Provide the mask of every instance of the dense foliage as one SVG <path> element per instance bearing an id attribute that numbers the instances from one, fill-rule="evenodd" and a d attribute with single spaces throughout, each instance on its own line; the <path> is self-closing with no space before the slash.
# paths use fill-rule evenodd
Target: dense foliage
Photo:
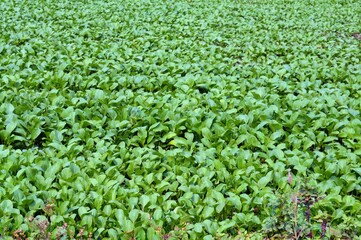
<path id="1" fill-rule="evenodd" d="M 0 237 L 21 239 L 30 236 L 37 239 L 81 237 L 121 239 L 203 239 L 238 237 L 266 238 L 346 237 L 353 238 L 361 234 L 360 162 L 361 152 L 361 66 L 360 59 L 361 5 L 358 0 L 242 1 L 126 0 L 62 1 L 48 0 L 18 1 L 2 0 L 0 4 L 0 77 Z"/>

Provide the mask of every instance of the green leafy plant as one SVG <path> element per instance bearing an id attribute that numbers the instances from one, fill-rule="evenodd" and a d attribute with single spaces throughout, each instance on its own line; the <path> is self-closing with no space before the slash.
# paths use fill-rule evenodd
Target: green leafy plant
<path id="1" fill-rule="evenodd" d="M 156 0 L 122 1 L 68 1 L 42 0 L 21 1 L 1 1 L 0 76 L 0 238 L 85 239 L 196 239 L 331 238 L 354 238 L 360 235 L 361 131 L 360 109 L 361 69 L 359 2 L 355 0 L 323 1 L 215 1 Z M 289 174 L 294 179 L 288 184 Z"/>

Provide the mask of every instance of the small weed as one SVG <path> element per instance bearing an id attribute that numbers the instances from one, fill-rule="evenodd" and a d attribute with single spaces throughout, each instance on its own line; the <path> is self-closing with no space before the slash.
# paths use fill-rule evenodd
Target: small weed
<path id="1" fill-rule="evenodd" d="M 276 194 L 277 197 L 275 201 L 269 204 L 269 206 L 272 210 L 272 216 L 268 218 L 264 227 L 269 237 L 276 235 L 286 235 L 287 239 L 302 239 L 309 238 L 313 239 L 315 235 L 314 231 L 316 223 L 317 225 L 319 220 L 312 216 L 312 208 L 314 204 L 323 198 L 316 193 L 311 189 L 307 189 L 307 183 L 297 184 L 296 182 L 293 192 L 285 194 Z M 320 236 L 321 238 L 326 234 L 327 224 L 327 220 L 322 218 L 322 223 Z M 292 188 L 293 178 L 290 170 L 288 170 L 288 183 Z"/>

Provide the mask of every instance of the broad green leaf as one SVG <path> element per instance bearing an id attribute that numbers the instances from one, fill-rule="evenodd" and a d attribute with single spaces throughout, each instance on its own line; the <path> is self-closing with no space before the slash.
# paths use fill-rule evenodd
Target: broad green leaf
<path id="1" fill-rule="evenodd" d="M 13 194 L 13 199 L 17 202 L 21 202 L 25 197 L 25 196 L 22 190 L 18 189 L 16 189 Z"/>
<path id="2" fill-rule="evenodd" d="M 113 239 L 117 239 L 119 235 L 117 231 L 113 228 L 112 228 L 107 231 L 107 232 L 110 238 Z"/>
<path id="3" fill-rule="evenodd" d="M 150 200 L 149 196 L 145 195 L 142 195 L 140 198 L 140 203 L 143 209 L 144 209 L 147 204 L 148 204 Z"/>
<path id="4" fill-rule="evenodd" d="M 151 227 L 149 227 L 148 229 L 147 227 L 147 232 L 146 236 L 148 236 L 145 238 L 152 240 L 159 240 L 160 238 L 157 233 L 155 229 Z"/>
<path id="5" fill-rule="evenodd" d="M 42 132 L 40 128 L 36 128 L 32 130 L 31 135 L 31 139 L 34 140 L 38 137 L 41 133 Z"/>
<path id="6" fill-rule="evenodd" d="M 137 209 L 132 209 L 129 214 L 129 217 L 132 222 L 135 222 L 138 217 L 139 213 L 139 210 Z"/>
<path id="7" fill-rule="evenodd" d="M 209 140 L 212 138 L 212 132 L 208 129 L 210 128 L 202 128 L 202 131 L 201 129 L 203 137 Z"/>
<path id="8" fill-rule="evenodd" d="M 202 224 L 200 223 L 196 223 L 194 226 L 194 231 L 198 233 L 201 233 L 202 231 Z"/>
<path id="9" fill-rule="evenodd" d="M 119 224 L 122 224 L 125 220 L 124 211 L 121 209 L 116 209 L 115 212 L 115 214 L 114 214 Z"/>
<path id="10" fill-rule="evenodd" d="M 155 220 L 160 220 L 161 219 L 163 214 L 161 209 L 159 208 L 158 208 L 154 211 L 153 218 Z"/>
<path id="11" fill-rule="evenodd" d="M 213 214 L 214 210 L 214 208 L 209 206 L 205 206 L 203 209 L 202 214 L 203 217 L 207 219 L 208 218 Z"/>
<path id="12" fill-rule="evenodd" d="M 84 225 L 88 227 L 89 228 L 92 226 L 93 222 L 93 217 L 90 215 L 84 215 L 82 218 L 82 219 L 80 224 L 84 226 Z"/>
<path id="13" fill-rule="evenodd" d="M 185 139 L 180 137 L 175 137 L 171 142 L 170 140 L 169 145 L 178 146 L 188 146 L 188 141 Z"/>
<path id="14" fill-rule="evenodd" d="M 220 224 L 220 229 L 219 227 L 218 232 L 223 232 L 228 229 L 236 225 L 236 222 L 232 220 L 228 220 L 224 221 L 224 222 Z"/>
<path id="15" fill-rule="evenodd" d="M 260 179 L 259 180 L 257 185 L 261 188 L 264 188 L 268 183 L 272 181 L 273 175 L 273 171 L 271 171 L 267 173 L 266 176 L 265 176 Z"/>
<path id="16" fill-rule="evenodd" d="M 132 221 L 129 220 L 125 220 L 122 224 L 122 228 L 124 232 L 130 232 L 134 230 L 134 226 Z"/>
<path id="17" fill-rule="evenodd" d="M 5 213 L 12 210 L 13 208 L 13 203 L 9 200 L 3 200 L 0 205 L 1 210 Z"/>
<path id="18" fill-rule="evenodd" d="M 105 215 L 109 217 L 112 213 L 112 207 L 110 205 L 106 205 L 105 207 L 104 205 L 103 211 Z"/>
<path id="19" fill-rule="evenodd" d="M 277 148 L 276 148 L 272 150 L 272 155 L 274 155 L 277 159 L 281 160 L 284 159 L 284 153 L 281 149 Z"/>
<path id="20" fill-rule="evenodd" d="M 308 149 L 315 144 L 315 142 L 309 139 L 306 139 L 304 145 L 303 150 L 307 150 Z"/>
<path id="21" fill-rule="evenodd" d="M 145 229 L 142 228 L 144 227 L 140 227 L 136 229 L 135 228 L 135 232 L 137 239 L 146 239 L 146 236 Z"/>
<path id="22" fill-rule="evenodd" d="M 216 210 L 217 213 L 223 212 L 222 211 L 225 206 L 225 202 L 221 202 L 217 205 Z"/>
<path id="23" fill-rule="evenodd" d="M 12 119 L 11 121 L 7 123 L 6 127 L 6 131 L 9 136 L 14 130 L 17 126 L 17 122 L 16 119 Z"/>
<path id="24" fill-rule="evenodd" d="M 89 207 L 79 207 L 78 212 L 81 217 L 85 214 L 87 214 L 89 211 Z"/>

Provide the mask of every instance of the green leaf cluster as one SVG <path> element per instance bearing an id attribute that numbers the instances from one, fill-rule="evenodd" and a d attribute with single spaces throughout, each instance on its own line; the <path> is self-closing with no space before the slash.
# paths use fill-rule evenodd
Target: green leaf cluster
<path id="1" fill-rule="evenodd" d="M 322 199 L 312 210 L 313 216 L 326 217 L 335 232 L 352 236 L 360 235 L 361 132 L 360 103 L 361 79 L 360 42 L 351 35 L 361 31 L 359 17 L 361 6 L 356 0 L 322 1 L 188 1 L 184 0 L 88 1 L 1 1 L 0 74 L 0 231 L 9 236 L 18 229 L 31 234 L 26 219 L 31 216 L 48 219 L 52 236 L 56 236 L 59 227 L 66 223 L 73 232 L 82 229 L 96 237 L 115 239 L 159 239 L 166 237 L 185 239 L 244 237 L 250 232 L 255 239 L 266 234 L 265 223 L 284 211 L 276 208 L 277 197 L 292 193 L 296 183 L 306 182 Z M 286 182 L 289 168 L 293 177 L 293 184 Z M 52 199 L 55 203 L 49 211 L 48 204 Z"/>

